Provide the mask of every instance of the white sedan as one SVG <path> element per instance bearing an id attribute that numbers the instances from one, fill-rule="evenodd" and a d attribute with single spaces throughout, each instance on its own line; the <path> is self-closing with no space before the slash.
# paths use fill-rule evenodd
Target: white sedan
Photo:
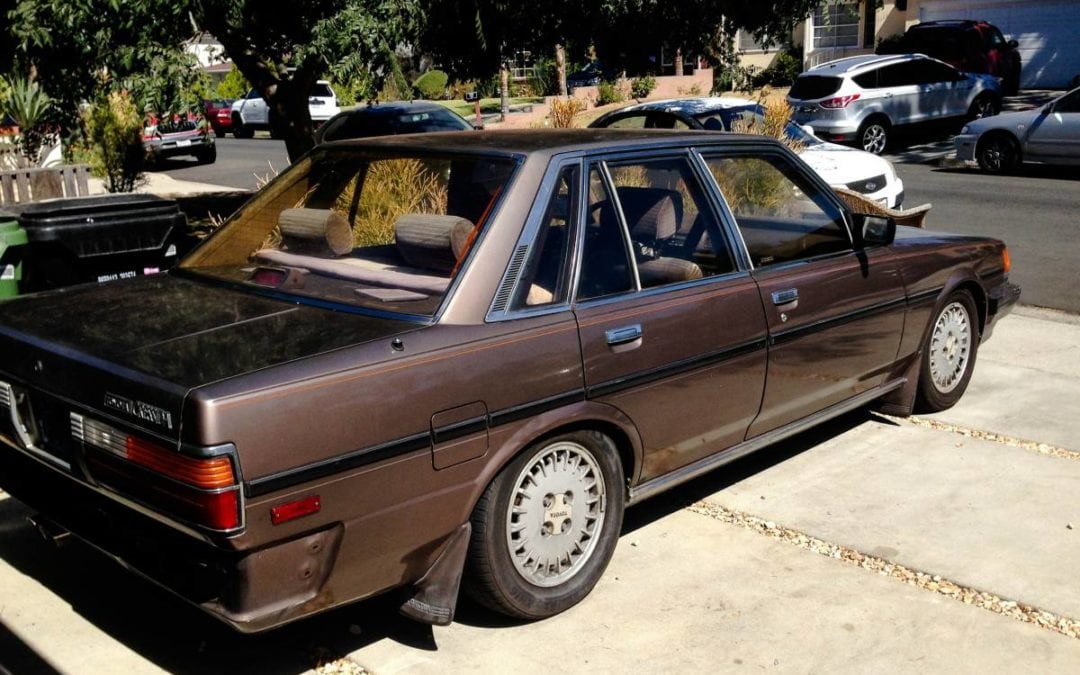
<path id="1" fill-rule="evenodd" d="M 1023 162 L 1069 165 L 1080 165 L 1080 88 L 1071 91 L 1039 108 L 1020 112 L 1011 112 L 976 120 L 966 125 L 954 140 L 959 160 L 977 162 L 980 168 L 991 173 L 1001 173 L 1014 170 Z"/>
<path id="2" fill-rule="evenodd" d="M 889 208 L 900 208 L 904 197 L 903 183 L 888 160 L 868 152 L 824 141 L 814 136 L 808 129 L 789 122 L 785 131 L 786 135 L 801 143 L 800 158 L 820 175 L 830 186 L 850 189 Z M 732 131 L 740 123 L 761 122 L 764 110 L 758 103 L 745 99 L 725 97 L 698 97 L 652 101 L 618 109 L 599 118 L 588 126 L 595 128 L 660 128 Z"/>

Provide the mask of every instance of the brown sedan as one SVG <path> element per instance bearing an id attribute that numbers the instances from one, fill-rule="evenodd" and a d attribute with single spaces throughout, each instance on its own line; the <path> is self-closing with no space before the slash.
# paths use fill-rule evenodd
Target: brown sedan
<path id="1" fill-rule="evenodd" d="M 979 344 L 1019 295 L 1007 281 L 1009 255 L 1001 241 L 896 227 L 894 221 L 852 214 L 798 158 L 774 141 L 729 135 L 593 130 L 426 135 L 325 144 L 272 182 L 169 274 L 54 291 L 0 303 L 0 486 L 62 527 L 244 632 L 260 630 L 398 587 L 404 614 L 434 624 L 451 622 L 460 586 L 488 607 L 521 618 L 545 618 L 579 602 L 598 581 L 615 547 L 625 507 L 812 425 L 871 402 L 895 414 L 947 408 L 969 383 Z"/>

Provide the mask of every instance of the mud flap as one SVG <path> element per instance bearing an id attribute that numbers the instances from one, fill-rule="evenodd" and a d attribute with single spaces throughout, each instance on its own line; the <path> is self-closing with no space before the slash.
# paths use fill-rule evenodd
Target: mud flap
<path id="1" fill-rule="evenodd" d="M 401 614 L 411 619 L 424 623 L 442 626 L 449 625 L 453 620 L 467 551 L 471 535 L 471 523 L 466 522 L 452 535 L 442 553 L 421 579 L 410 588 L 408 597 L 398 610 Z"/>
<path id="2" fill-rule="evenodd" d="M 919 350 L 905 370 L 902 376 L 907 380 L 903 385 L 881 398 L 876 409 L 883 413 L 900 417 L 906 417 L 912 415 L 918 389 L 921 364 L 922 360 L 922 350 Z"/>

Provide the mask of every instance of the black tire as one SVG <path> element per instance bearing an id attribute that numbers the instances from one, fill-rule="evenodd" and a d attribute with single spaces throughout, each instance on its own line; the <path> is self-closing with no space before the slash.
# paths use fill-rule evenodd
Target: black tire
<path id="1" fill-rule="evenodd" d="M 217 155 L 216 146 L 210 146 L 201 150 L 200 150 L 196 157 L 200 164 L 211 164 L 216 161 Z"/>
<path id="2" fill-rule="evenodd" d="M 235 138 L 240 139 L 251 139 L 254 135 L 254 130 L 251 128 L 244 125 L 239 115 L 234 115 L 233 122 L 232 132 Z"/>
<path id="3" fill-rule="evenodd" d="M 223 128 L 218 127 L 214 127 L 214 133 L 217 138 L 222 138 L 224 137 L 226 132 Z"/>
<path id="4" fill-rule="evenodd" d="M 516 618 L 533 620 L 552 616 L 574 606 L 590 592 L 605 571 L 619 537 L 625 500 L 625 486 L 620 459 L 612 439 L 596 431 L 576 431 L 544 440 L 527 449 L 506 466 L 490 484 L 474 510 L 464 589 L 470 597 L 492 610 Z M 536 504 L 541 514 L 518 509 L 512 517 L 511 504 Z M 520 538 L 520 548 L 512 549 L 514 531 Z M 578 460 L 572 469 L 558 461 Z M 544 545 L 529 547 L 529 542 L 537 542 Z M 510 526 L 521 523 L 512 533 Z"/>
<path id="5" fill-rule="evenodd" d="M 887 148 L 890 140 L 891 126 L 887 119 L 879 116 L 873 116 L 866 119 L 860 126 L 856 135 L 857 146 L 864 151 L 880 156 Z"/>
<path id="6" fill-rule="evenodd" d="M 1021 159 L 1021 151 L 1018 142 L 1010 135 L 1006 133 L 990 133 L 979 140 L 976 149 L 976 159 L 981 169 L 988 173 L 999 174 L 1012 172 L 1019 166 Z"/>
<path id="7" fill-rule="evenodd" d="M 978 95 L 969 108 L 968 115 L 968 119 L 972 120 L 997 115 L 1001 109 L 1001 101 L 996 96 L 986 93 Z"/>
<path id="8" fill-rule="evenodd" d="M 937 412 L 950 408 L 960 399 L 967 387 L 974 369 L 980 340 L 979 318 L 973 297 L 966 289 L 951 292 L 935 310 L 922 350 L 916 410 L 922 413 Z"/>

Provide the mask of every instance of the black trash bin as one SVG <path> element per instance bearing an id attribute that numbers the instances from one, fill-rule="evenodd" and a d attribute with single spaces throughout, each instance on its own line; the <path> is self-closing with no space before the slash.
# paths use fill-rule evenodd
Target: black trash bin
<path id="1" fill-rule="evenodd" d="M 80 198 L 51 200 L 28 205 L 20 212 L 19 223 L 26 233 L 28 242 L 24 263 L 23 292 L 32 292 L 84 282 L 101 282 L 156 273 L 172 266 L 177 258 L 177 243 L 186 231 L 186 219 L 176 202 L 151 195 L 125 194 Z"/>

